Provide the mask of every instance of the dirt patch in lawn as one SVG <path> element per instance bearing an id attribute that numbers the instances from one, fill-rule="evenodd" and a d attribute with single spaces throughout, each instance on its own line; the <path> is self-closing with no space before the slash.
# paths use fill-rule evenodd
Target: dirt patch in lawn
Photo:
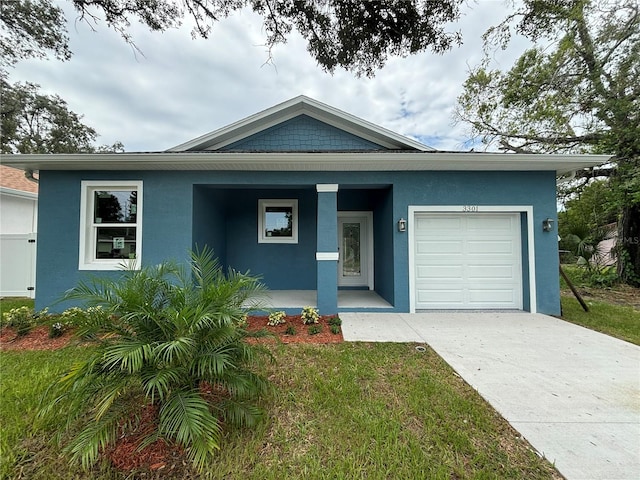
<path id="1" fill-rule="evenodd" d="M 611 288 L 596 288 L 581 286 L 576 288 L 585 301 L 596 301 L 625 306 L 630 306 L 637 310 L 640 310 L 640 288 L 633 287 L 628 285 L 621 284 Z M 562 289 L 562 295 L 566 297 L 573 297 L 572 292 L 568 289 Z"/>

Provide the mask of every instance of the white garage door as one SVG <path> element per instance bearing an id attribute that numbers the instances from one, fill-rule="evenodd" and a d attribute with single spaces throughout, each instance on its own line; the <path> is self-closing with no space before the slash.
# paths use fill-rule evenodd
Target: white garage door
<path id="1" fill-rule="evenodd" d="M 414 221 L 414 296 L 416 309 L 522 309 L 522 258 L 519 214 L 487 213 L 460 214 L 454 213 L 416 213 Z"/>

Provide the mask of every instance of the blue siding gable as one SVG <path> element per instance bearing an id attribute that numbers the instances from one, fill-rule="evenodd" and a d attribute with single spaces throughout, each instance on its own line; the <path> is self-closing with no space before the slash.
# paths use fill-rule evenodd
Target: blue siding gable
<path id="1" fill-rule="evenodd" d="M 221 151 L 340 151 L 386 150 L 385 147 L 352 134 L 303 114 L 268 128 L 260 132 L 221 148 Z"/>

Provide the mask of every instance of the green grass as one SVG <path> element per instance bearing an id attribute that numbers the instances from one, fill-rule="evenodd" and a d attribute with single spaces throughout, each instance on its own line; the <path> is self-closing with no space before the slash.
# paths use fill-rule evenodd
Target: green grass
<path id="1" fill-rule="evenodd" d="M 4 298 L 0 300 L 0 315 L 5 312 L 7 312 L 12 309 L 21 307 L 26 306 L 30 308 L 34 308 L 34 300 L 26 298 Z"/>
<path id="2" fill-rule="evenodd" d="M 265 367 L 276 387 L 276 393 L 264 400 L 270 418 L 255 429 L 228 433 L 213 467 L 204 478 L 246 479 L 327 478 L 428 478 L 432 479 L 471 478 L 516 478 L 539 479 L 560 478 L 550 464 L 536 455 L 511 427 L 431 350 L 421 354 L 410 344 L 370 344 L 345 343 L 330 345 L 289 345 L 271 347 L 278 362 Z M 118 479 L 127 477 L 104 467 L 85 473 L 70 467 L 49 442 L 52 433 L 34 428 L 32 420 L 41 394 L 48 383 L 85 353 L 84 349 L 67 348 L 56 352 L 1 352 L 2 380 L 0 403 L 0 422 L 3 426 L 2 441 L 2 478 L 67 479 Z M 173 473 L 161 470 L 158 478 L 198 478 L 182 468 Z"/>
<path id="3" fill-rule="evenodd" d="M 632 307 L 628 306 L 616 305 L 606 302 L 589 300 L 586 305 L 589 307 L 589 312 L 585 312 L 574 297 L 564 296 L 561 298 L 562 310 L 562 318 L 568 321 L 609 335 L 635 344 L 640 346 L 640 312 Z"/>
<path id="4" fill-rule="evenodd" d="M 640 310 L 630 305 L 631 298 L 635 298 L 636 305 L 640 296 L 640 289 L 634 289 L 628 286 L 621 285 L 605 288 L 594 287 L 590 282 L 584 268 L 569 265 L 562 268 L 583 297 L 589 308 L 589 312 L 585 312 L 566 284 L 565 280 L 561 280 L 562 295 L 561 299 L 562 309 L 562 319 L 586 327 L 632 343 L 640 345 Z"/>
<path id="5" fill-rule="evenodd" d="M 67 348 L 55 351 L 0 352 L 0 479 L 21 478 L 17 473 L 21 472 L 23 463 L 37 462 L 37 450 L 32 451 L 29 447 L 35 436 L 42 435 L 34 426 L 35 413 L 38 409 L 40 396 L 45 386 L 71 366 L 73 362 L 82 358 L 85 353 L 82 349 Z M 22 478 L 31 478 L 28 475 Z"/>
<path id="6" fill-rule="evenodd" d="M 418 354 L 412 344 L 371 344 L 346 343 L 331 345 L 292 345 L 272 347 L 277 363 L 264 367 L 277 388 L 273 396 L 263 401 L 270 418 L 255 429 L 228 433 L 213 468 L 204 478 L 220 479 L 349 478 L 475 478 L 560 478 L 555 470 L 531 451 L 514 430 L 432 351 Z M 103 465 L 88 473 L 70 466 L 50 440 L 53 433 L 35 425 L 33 420 L 41 394 L 50 382 L 87 353 L 83 348 L 68 348 L 53 352 L 0 352 L 0 479 L 119 479 L 130 478 Z M 632 307 L 587 298 L 591 312 L 585 313 L 573 297 L 562 296 L 563 319 L 640 345 L 640 312 Z M 155 478 L 199 478 L 183 468 L 170 472 L 161 470 Z M 4 300 L 0 301 L 2 311 L 24 305 L 32 306 L 32 300 Z"/>

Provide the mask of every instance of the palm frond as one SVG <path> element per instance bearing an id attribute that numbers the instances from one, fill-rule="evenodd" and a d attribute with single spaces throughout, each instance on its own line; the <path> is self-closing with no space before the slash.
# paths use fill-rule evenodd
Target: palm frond
<path id="1" fill-rule="evenodd" d="M 238 401 L 234 399 L 227 399 L 220 404 L 219 407 L 224 421 L 229 424 L 241 427 L 254 427 L 264 416 L 264 411 L 252 403 L 248 402 Z"/>
<path id="2" fill-rule="evenodd" d="M 146 397 L 155 404 L 157 399 L 161 402 L 165 400 L 168 395 L 173 389 L 173 387 L 179 388 L 186 377 L 188 379 L 189 372 L 182 366 L 177 367 L 166 367 L 164 368 L 152 367 L 145 369 L 141 372 L 141 378 L 142 388 Z"/>
<path id="3" fill-rule="evenodd" d="M 194 251 L 191 252 L 191 270 L 197 285 L 201 288 L 205 288 L 216 283 L 221 279 L 221 267 L 218 260 L 214 257 L 213 250 L 206 246 L 201 249 L 197 247 Z"/>
<path id="4" fill-rule="evenodd" d="M 153 354 L 157 359 L 170 365 L 188 363 L 189 359 L 194 355 L 197 346 L 195 340 L 188 336 L 181 336 L 166 342 L 159 343 L 153 347 Z"/>
<path id="5" fill-rule="evenodd" d="M 212 454 L 214 450 L 219 448 L 219 440 L 221 433 L 221 427 L 218 420 L 212 413 L 207 402 L 203 399 L 198 390 L 193 389 L 189 391 L 183 390 L 174 392 L 167 399 L 160 409 L 159 414 L 159 430 L 165 437 L 174 439 L 179 443 L 189 448 L 189 447 L 206 439 L 206 452 L 197 453 L 198 458 Z"/>
<path id="6" fill-rule="evenodd" d="M 151 345 L 134 340 L 121 339 L 118 343 L 106 347 L 103 358 L 105 368 L 110 369 L 119 369 L 131 374 L 139 372 L 148 361 L 153 353 L 153 349 Z"/>
<path id="7" fill-rule="evenodd" d="M 116 440 L 118 416 L 113 415 L 105 416 L 98 420 L 89 422 L 70 442 L 64 450 L 71 454 L 72 460 L 81 464 L 84 469 L 89 469 L 89 467 L 95 463 L 98 458 L 100 451 L 104 450 Z"/>

